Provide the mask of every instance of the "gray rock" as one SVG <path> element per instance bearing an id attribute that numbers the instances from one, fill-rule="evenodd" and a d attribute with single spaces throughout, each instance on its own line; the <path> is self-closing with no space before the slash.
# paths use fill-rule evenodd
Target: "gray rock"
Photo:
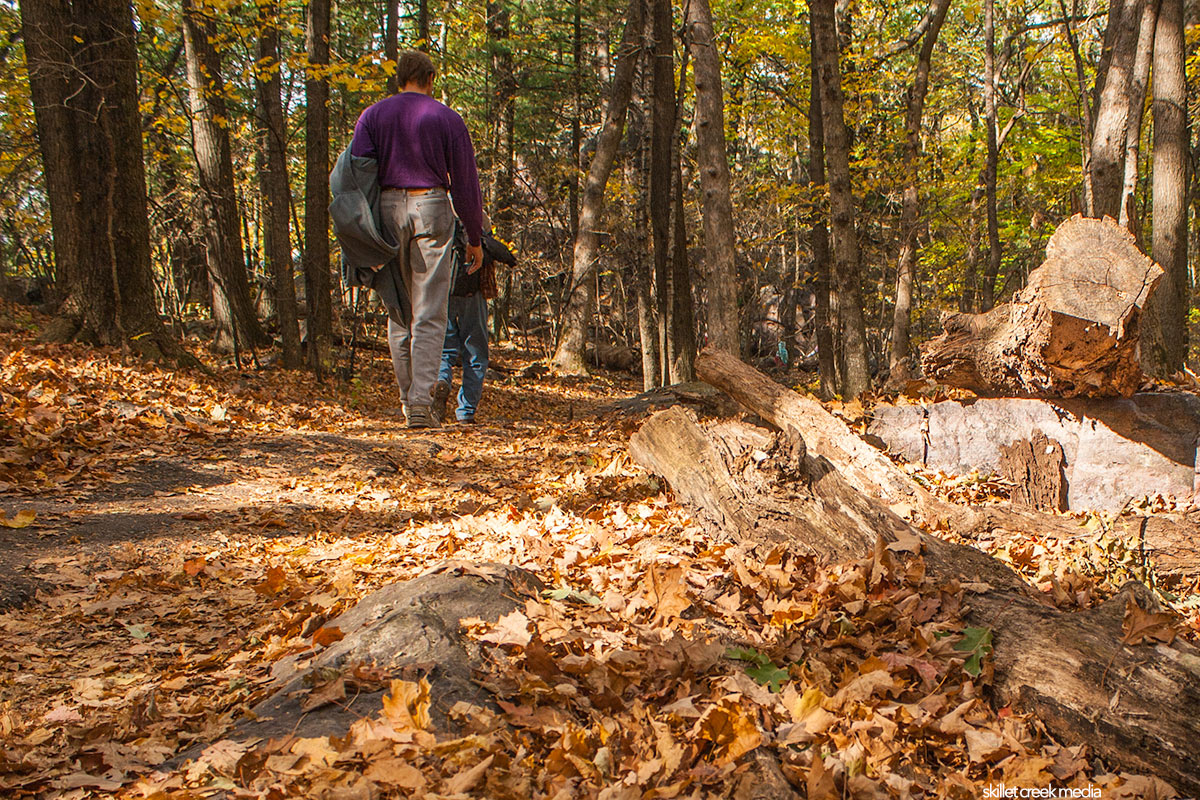
<path id="1" fill-rule="evenodd" d="M 876 406 L 867 432 L 906 460 L 953 474 L 997 472 L 1001 447 L 1040 431 L 1063 447 L 1068 506 L 1072 510 L 1117 510 L 1131 498 L 1160 494 L 1188 502 L 1193 498 L 1197 439 L 1200 434 L 1200 398 L 1187 392 L 1140 393 L 1130 398 L 1054 400 L 1012 399 L 979 399 L 972 401 L 946 401 L 928 405 Z"/>

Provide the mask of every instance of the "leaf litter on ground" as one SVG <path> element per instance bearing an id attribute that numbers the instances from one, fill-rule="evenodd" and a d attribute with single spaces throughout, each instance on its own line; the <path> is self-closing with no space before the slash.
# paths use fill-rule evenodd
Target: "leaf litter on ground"
<path id="1" fill-rule="evenodd" d="M 164 454 L 226 464 L 235 477 L 277 490 L 246 496 L 236 513 L 189 511 L 191 522 L 221 529 L 155 546 L 132 543 L 97 552 L 85 546 L 42 565 L 38 602 L 0 615 L 0 791 L 11 797 L 271 798 L 306 797 L 671 798 L 744 796 L 759 778 L 754 752 L 769 752 L 787 781 L 814 797 L 976 797 L 991 780 L 1027 786 L 1101 787 L 1113 798 L 1161 789 L 1151 777 L 1107 774 L 1081 742 L 1054 742 L 1037 720 L 988 705 L 990 632 L 963 624 L 961 586 L 931 584 L 908 557 L 825 566 L 779 548 L 765 552 L 713 540 L 625 453 L 625 425 L 586 414 L 632 384 L 610 376 L 590 383 L 543 378 L 490 385 L 487 402 L 495 425 L 410 435 L 378 413 L 391 404 L 388 365 L 378 358 L 352 392 L 282 372 L 183 374 L 125 362 L 109 351 L 38 344 L 18 337 L 1 352 L 0 472 L 6 496 L 33 500 L 63 492 L 83 503 L 133 464 Z M 494 693 L 495 707 L 460 703 L 449 710 L 462 732 L 450 737 L 430 729 L 430 683 L 353 665 L 310 686 L 307 708 L 335 702 L 364 686 L 388 688 L 380 714 L 357 721 L 345 736 L 235 743 L 224 736 L 265 695 L 278 659 L 334 643 L 342 632 L 325 624 L 376 587 L 436 570 L 486 571 L 485 562 L 512 563 L 535 572 L 550 589 L 494 624 L 464 619 L 464 630 L 490 653 L 480 681 Z M 234 464 L 232 458 L 266 436 L 292 436 L 300 454 L 317 435 L 358 436 L 373 430 L 374 475 L 316 456 L 304 474 Z M 1129 642 L 1166 636 L 1166 620 L 1135 619 Z M 204 745 L 201 757 L 171 770 L 162 763 L 192 745 Z"/>

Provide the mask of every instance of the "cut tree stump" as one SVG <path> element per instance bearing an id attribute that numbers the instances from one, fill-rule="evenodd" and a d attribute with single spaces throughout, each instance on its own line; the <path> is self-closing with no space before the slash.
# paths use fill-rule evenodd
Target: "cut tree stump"
<path id="1" fill-rule="evenodd" d="M 1039 431 L 1030 439 L 1021 439 L 1009 444 L 1001 445 L 999 464 L 1001 475 L 1013 484 L 1011 499 L 1017 504 L 1048 512 L 1059 512 L 1067 509 L 1063 471 L 1064 458 L 1062 446 Z"/>
<path id="2" fill-rule="evenodd" d="M 911 516 L 928 530 L 949 530 L 965 538 L 1005 540 L 1021 537 L 1033 530 L 1048 538 L 1077 536 L 1086 532 L 1078 520 L 1005 503 L 964 507 L 940 499 L 915 482 L 886 455 L 853 432 L 845 422 L 829 413 L 818 401 L 793 392 L 733 356 L 710 349 L 700 355 L 695 364 L 698 377 L 736 399 L 742 406 L 780 430 L 795 430 L 812 451 L 825 457 L 857 491 L 876 499 L 903 517 Z M 1160 571 L 1181 576 L 1200 575 L 1200 512 L 1185 514 L 1118 518 L 1112 532 L 1140 548 L 1146 561 Z M 909 430 L 919 443 L 919 424 L 915 422 Z"/>
<path id="3" fill-rule="evenodd" d="M 1010 301 L 981 314 L 954 314 L 943 320 L 944 332 L 921 348 L 924 373 L 939 382 L 992 396 L 1030 397 L 1131 396 L 1143 382 L 1138 350 L 1138 329 L 1142 308 L 1164 273 L 1161 268 L 1139 251 L 1131 233 L 1110 219 L 1096 220 L 1077 215 L 1058 227 L 1048 243 L 1046 261 L 1030 273 L 1027 285 Z"/>
<path id="4" fill-rule="evenodd" d="M 996 702 L 1037 716 L 1051 733 L 1065 742 L 1087 743 L 1095 753 L 1122 769 L 1155 774 L 1186 794 L 1200 794 L 1200 760 L 1194 757 L 1200 736 L 1200 650 L 1186 643 L 1128 646 L 1121 642 L 1123 618 L 1129 601 L 1146 610 L 1154 605 L 1147 589 L 1134 583 L 1096 609 L 1068 614 L 1048 607 L 1009 567 L 971 547 L 950 543 L 914 529 L 876 500 L 851 487 L 815 440 L 800 447 L 795 431 L 773 435 L 762 429 L 735 423 L 699 424 L 692 413 L 677 407 L 656 414 L 631 438 L 630 451 L 638 462 L 670 483 L 679 500 L 697 509 L 697 521 L 716 535 L 742 541 L 785 542 L 829 560 L 848 560 L 879 553 L 876 548 L 924 551 L 926 574 L 937 582 L 962 586 L 968 624 L 993 630 Z"/>

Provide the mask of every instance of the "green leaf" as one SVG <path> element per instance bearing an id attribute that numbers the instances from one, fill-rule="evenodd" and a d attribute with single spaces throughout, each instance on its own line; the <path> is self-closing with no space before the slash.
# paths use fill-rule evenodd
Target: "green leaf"
<path id="1" fill-rule="evenodd" d="M 549 599 L 561 601 L 570 601 L 577 602 L 589 605 L 600 605 L 602 601 L 598 596 L 586 590 L 576 590 L 566 586 L 556 589 L 543 591 L 543 596 Z"/>
<path id="2" fill-rule="evenodd" d="M 725 652 L 725 656 L 730 659 L 748 662 L 756 665 L 761 668 L 771 663 L 769 658 L 764 654 L 754 649 L 750 648 L 728 647 Z"/>
<path id="3" fill-rule="evenodd" d="M 968 628 L 963 631 L 963 638 L 952 646 L 954 650 L 961 652 L 974 652 L 983 649 L 991 650 L 992 632 L 990 628 Z"/>
<path id="4" fill-rule="evenodd" d="M 780 668 L 768 661 L 765 665 L 747 666 L 745 670 L 747 674 L 759 684 L 768 687 L 770 691 L 776 693 L 781 691 L 782 685 L 789 680 L 789 674 L 787 670 Z"/>
<path id="5" fill-rule="evenodd" d="M 982 669 L 981 664 L 983 655 L 983 651 L 976 651 L 964 662 L 963 667 L 964 671 L 972 677 L 978 677 Z"/>

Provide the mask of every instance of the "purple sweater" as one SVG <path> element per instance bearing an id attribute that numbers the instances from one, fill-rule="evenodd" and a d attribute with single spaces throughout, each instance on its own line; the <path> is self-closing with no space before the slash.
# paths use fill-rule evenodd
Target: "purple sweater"
<path id="1" fill-rule="evenodd" d="M 364 111 L 357 122 L 351 149 L 351 155 L 376 159 L 379 165 L 379 182 L 381 187 L 406 189 L 444 187 L 450 190 L 456 211 L 464 226 L 470 245 L 480 245 L 483 215 L 481 194 L 472 141 L 466 126 L 459 114 L 429 96 L 414 92 L 402 92 L 375 103 Z"/>

